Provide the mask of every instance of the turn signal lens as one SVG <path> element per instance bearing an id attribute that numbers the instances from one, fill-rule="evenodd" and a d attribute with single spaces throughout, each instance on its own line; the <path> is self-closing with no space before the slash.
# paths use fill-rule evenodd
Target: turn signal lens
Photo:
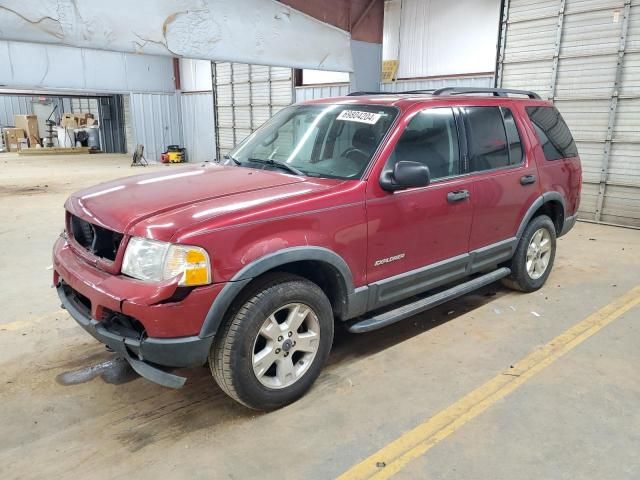
<path id="1" fill-rule="evenodd" d="M 179 282 L 179 286 L 194 286 L 203 285 L 211 283 L 211 273 L 209 257 L 206 251 L 199 247 L 179 245 L 171 245 L 166 255 L 163 277 L 166 279 L 181 275 Z"/>
<path id="2" fill-rule="evenodd" d="M 186 261 L 189 263 L 199 263 L 208 262 L 208 260 L 206 256 L 206 252 L 198 250 L 192 249 L 191 249 L 187 251 L 186 256 Z"/>
<path id="3" fill-rule="evenodd" d="M 211 269 L 209 257 L 206 251 L 200 247 L 183 245 L 173 245 L 169 243 L 157 241 L 139 237 L 132 237 L 129 241 L 123 260 L 122 273 L 131 277 L 146 281 L 157 282 L 179 277 L 179 286 L 197 286 L 211 283 Z"/>

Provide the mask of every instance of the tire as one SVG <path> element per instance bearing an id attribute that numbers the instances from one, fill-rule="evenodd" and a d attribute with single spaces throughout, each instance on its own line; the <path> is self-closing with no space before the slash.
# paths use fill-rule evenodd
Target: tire
<path id="1" fill-rule="evenodd" d="M 511 274 L 502 280 L 503 284 L 509 288 L 524 292 L 532 292 L 541 288 L 546 281 L 552 269 L 556 251 L 556 234 L 555 225 L 547 215 L 540 215 L 533 218 L 525 229 L 510 264 Z M 543 248 L 531 247 L 534 236 L 543 240 L 534 243 L 548 245 L 548 251 Z M 528 265 L 528 254 L 530 259 L 539 259 L 540 263 L 533 262 Z M 543 270 L 542 264 L 546 264 Z M 544 243 L 545 238 L 548 242 Z"/>
<path id="2" fill-rule="evenodd" d="M 221 388 L 232 398 L 250 408 L 258 410 L 273 410 L 294 402 L 305 394 L 317 378 L 329 355 L 334 336 L 334 320 L 331 305 L 327 297 L 317 285 L 299 276 L 281 273 L 267 274 L 256 281 L 231 309 L 223 326 L 216 335 L 209 356 L 209 364 L 213 377 Z M 300 327 L 295 328 L 299 320 Z"/>

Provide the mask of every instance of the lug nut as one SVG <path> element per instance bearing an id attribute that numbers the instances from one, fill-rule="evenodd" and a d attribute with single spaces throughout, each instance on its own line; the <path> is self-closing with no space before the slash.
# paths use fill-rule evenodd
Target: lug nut
<path id="1" fill-rule="evenodd" d="M 291 337 L 292 336 L 292 332 L 290 330 L 288 333 L 288 337 Z"/>
<path id="2" fill-rule="evenodd" d="M 284 355 L 286 358 L 289 354 L 289 352 L 285 352 Z"/>
<path id="3" fill-rule="evenodd" d="M 283 339 L 282 335 L 281 337 L 280 335 L 278 338 L 278 341 L 282 341 Z"/>
<path id="4" fill-rule="evenodd" d="M 281 348 L 277 348 L 275 351 L 276 354 L 279 354 L 281 350 L 279 349 Z"/>

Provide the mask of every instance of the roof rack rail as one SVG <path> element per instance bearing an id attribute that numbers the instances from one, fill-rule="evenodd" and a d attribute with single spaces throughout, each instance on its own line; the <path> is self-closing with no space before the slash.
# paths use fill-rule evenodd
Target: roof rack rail
<path id="1" fill-rule="evenodd" d="M 533 91 L 510 89 L 494 88 L 472 87 L 446 87 L 437 89 L 424 89 L 394 92 L 376 91 L 358 91 L 349 93 L 347 96 L 389 95 L 400 94 L 427 94 L 435 96 L 445 96 L 466 94 L 489 93 L 495 96 L 504 97 L 511 95 L 521 95 L 526 96 L 531 99 L 540 99 L 541 97 Z"/>
<path id="2" fill-rule="evenodd" d="M 424 93 L 428 94 L 432 94 L 437 90 L 435 89 L 421 89 L 417 90 L 413 90 L 397 92 L 394 93 L 407 94 L 420 94 Z"/>
<path id="3" fill-rule="evenodd" d="M 490 93 L 495 96 L 506 97 L 510 94 L 517 95 L 524 95 L 531 99 L 540 99 L 540 96 L 534 92 L 530 91 L 510 89 L 494 88 L 461 87 L 446 87 L 435 90 L 432 94 L 435 96 L 443 96 L 476 93 Z"/>
<path id="4" fill-rule="evenodd" d="M 437 90 L 434 89 L 419 89 L 421 90 L 401 91 L 358 91 L 349 93 L 347 96 L 355 96 L 376 95 L 384 95 L 407 94 L 423 94 L 421 93 L 432 94 Z"/>
<path id="5" fill-rule="evenodd" d="M 359 96 L 378 95 L 383 95 L 388 94 L 394 92 L 374 91 L 355 91 L 357 92 L 352 92 L 347 94 L 347 96 Z"/>

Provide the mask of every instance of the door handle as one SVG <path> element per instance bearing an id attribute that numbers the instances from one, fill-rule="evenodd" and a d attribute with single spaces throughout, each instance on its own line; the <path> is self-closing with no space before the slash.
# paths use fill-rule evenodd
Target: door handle
<path id="1" fill-rule="evenodd" d="M 451 203 L 463 200 L 469 197 L 470 195 L 469 191 L 465 189 L 466 190 L 461 190 L 449 192 L 447 194 L 447 200 Z"/>
<path id="2" fill-rule="evenodd" d="M 535 183 L 536 179 L 535 175 L 527 174 L 529 175 L 525 175 L 520 178 L 520 183 L 523 185 L 531 184 Z"/>

